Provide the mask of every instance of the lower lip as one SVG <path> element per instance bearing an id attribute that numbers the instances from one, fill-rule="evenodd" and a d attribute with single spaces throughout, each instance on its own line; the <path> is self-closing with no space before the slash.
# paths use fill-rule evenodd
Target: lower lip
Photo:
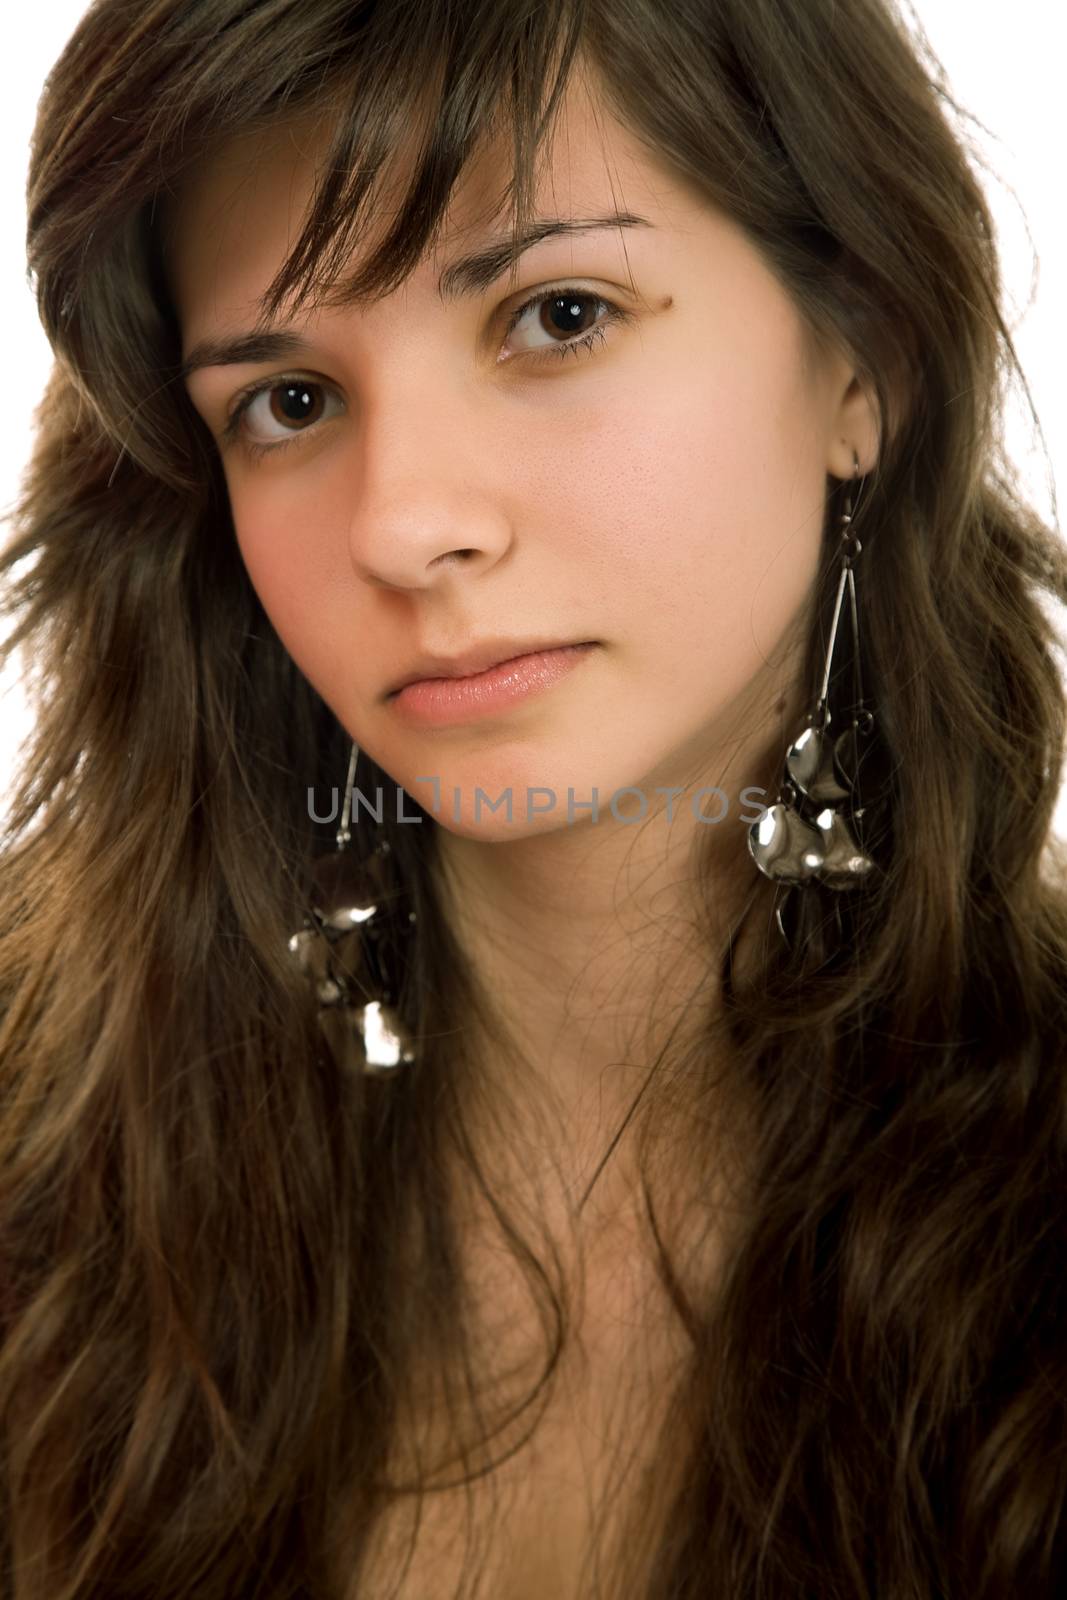
<path id="1" fill-rule="evenodd" d="M 518 656 L 474 675 L 461 678 L 424 679 L 408 685 L 390 698 L 391 705 L 407 719 L 422 725 L 444 726 L 465 723 L 503 710 L 548 687 L 566 675 L 597 647 L 594 642 Z"/>

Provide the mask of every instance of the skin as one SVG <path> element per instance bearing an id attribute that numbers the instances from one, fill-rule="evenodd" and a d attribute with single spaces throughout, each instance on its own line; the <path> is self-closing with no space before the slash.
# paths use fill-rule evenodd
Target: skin
<path id="1" fill-rule="evenodd" d="M 262 394 L 244 423 L 260 441 L 305 435 L 289 449 L 254 463 L 236 443 L 222 452 L 237 539 L 252 582 L 288 651 L 360 746 L 429 810 L 432 774 L 462 802 L 440 811 L 446 889 L 470 960 L 502 998 L 518 1045 L 536 1065 L 538 1089 L 561 1113 L 550 1156 L 579 1183 L 636 1086 L 631 1029 L 654 1017 L 653 1041 L 664 1036 L 707 959 L 686 946 L 694 915 L 688 850 L 697 831 L 713 842 L 724 931 L 755 874 L 745 837 L 758 809 L 740 790 L 761 785 L 772 801 L 786 746 L 801 724 L 809 688 L 796 680 L 795 643 L 819 560 L 827 479 L 871 471 L 879 440 L 873 404 L 845 353 L 815 355 L 796 307 L 744 233 L 654 161 L 599 105 L 591 79 L 576 75 L 538 193 L 537 214 L 580 217 L 625 208 L 654 225 L 544 241 L 483 296 L 442 304 L 434 289 L 441 266 L 485 237 L 487 208 L 506 177 L 501 150 L 485 149 L 456 193 L 441 244 L 397 291 L 372 306 L 303 314 L 309 349 L 295 360 L 200 370 L 186 381 L 196 410 L 218 438 L 235 395 L 255 378 L 301 376 L 323 385 L 317 422 L 292 422 Z M 306 121 L 223 147 L 195 174 L 174 205 L 170 269 L 185 345 L 251 327 L 262 295 L 296 237 L 314 180 L 320 133 Z M 563 682 L 493 717 L 441 731 L 405 725 L 382 696 L 424 648 L 450 654 L 496 636 L 602 642 Z M 550 348 L 568 337 L 535 308 L 509 336 L 506 316 L 539 288 L 565 285 L 592 295 L 580 331 L 605 318 L 598 296 L 630 312 L 590 351 L 562 360 Z M 725 820 L 708 830 L 677 795 L 670 824 L 657 785 L 694 790 L 714 783 L 730 797 Z M 621 786 L 639 786 L 650 804 L 643 827 L 613 819 L 606 802 Z M 516 795 L 514 817 L 473 810 L 475 787 Z M 527 786 L 549 786 L 561 800 L 555 812 L 532 816 L 521 803 Z M 580 803 L 600 794 L 601 820 L 566 823 L 567 788 Z M 487 1082 L 504 1069 L 486 1055 Z"/>

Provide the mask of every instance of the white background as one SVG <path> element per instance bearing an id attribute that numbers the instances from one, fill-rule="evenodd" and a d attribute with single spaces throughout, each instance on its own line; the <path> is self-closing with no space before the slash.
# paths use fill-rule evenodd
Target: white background
<path id="1" fill-rule="evenodd" d="M 1054 487 L 1064 481 L 1067 435 L 1060 364 L 1067 351 L 1065 324 L 1067 233 L 1063 219 L 1059 110 L 1063 93 L 1059 45 L 1060 9 L 1044 0 L 1018 0 L 1008 9 L 992 0 L 914 0 L 918 20 L 946 71 L 950 93 L 989 133 L 965 121 L 961 129 L 997 175 L 978 169 L 998 226 L 1008 293 L 1008 319 L 1045 438 L 1046 460 L 1021 395 L 1016 395 L 1008 419 L 1008 442 L 1035 504 L 1047 516 L 1052 516 Z M 25 190 L 28 143 L 44 78 L 86 8 L 83 0 L 46 0 L 43 5 L 20 8 L 18 36 L 10 34 L 0 65 L 0 97 L 5 135 L 0 156 L 0 332 L 7 355 L 6 382 L 0 383 L 0 542 L 11 533 L 6 523 L 30 449 L 31 412 L 43 389 L 51 358 L 25 274 Z M 0 683 L 0 809 L 6 808 L 6 793 L 28 719 L 15 666 Z M 1062 791 L 1055 829 L 1067 838 L 1067 786 Z"/>

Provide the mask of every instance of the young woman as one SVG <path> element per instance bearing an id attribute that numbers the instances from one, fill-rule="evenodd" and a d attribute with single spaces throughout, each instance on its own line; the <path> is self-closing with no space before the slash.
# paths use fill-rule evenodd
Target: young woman
<path id="1" fill-rule="evenodd" d="M 6 608 L 33 669 L 38 709 L 0 872 L 1 1558 L 10 1600 L 443 1600 L 462 1595 L 508 1600 L 920 1600 L 1062 1595 L 1067 1584 L 1065 1258 L 1067 887 L 1050 827 L 1064 753 L 1065 700 L 1049 601 L 1067 601 L 1065 549 L 1022 498 L 1000 446 L 1003 379 L 1014 369 L 990 217 L 936 73 L 880 0 L 722 0 L 716 6 L 443 0 L 95 0 L 45 84 L 31 159 L 28 256 L 55 364 L 4 565 Z"/>

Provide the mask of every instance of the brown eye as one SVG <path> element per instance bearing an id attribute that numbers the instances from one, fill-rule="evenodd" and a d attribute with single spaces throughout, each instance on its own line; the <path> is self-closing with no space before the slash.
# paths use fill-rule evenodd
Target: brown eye
<path id="1" fill-rule="evenodd" d="M 283 426 L 307 424 L 318 420 L 323 408 L 320 386 L 301 380 L 273 386 L 266 393 L 270 417 Z"/>
<path id="2" fill-rule="evenodd" d="M 629 321 L 630 313 L 594 292 L 563 286 L 541 291 L 523 304 L 510 318 L 506 339 L 514 355 L 529 355 L 537 357 L 554 353 L 560 356 L 577 353 L 582 349 L 589 351 L 604 338 L 606 329 L 613 323 Z M 548 336 L 546 341 L 514 347 L 512 337 L 525 335 L 531 331 Z"/>
<path id="3" fill-rule="evenodd" d="M 558 333 L 568 337 L 586 332 L 596 321 L 596 308 L 599 303 L 592 295 L 570 294 L 558 294 L 542 301 L 538 307 L 539 315 L 537 319 L 539 326 L 547 332 Z"/>
<path id="4" fill-rule="evenodd" d="M 320 421 L 332 392 L 329 385 L 296 376 L 270 379 L 255 386 L 238 402 L 223 433 L 223 441 L 230 442 L 239 438 L 247 452 L 254 457 L 296 442 Z M 343 401 L 337 407 L 343 411 Z"/>

